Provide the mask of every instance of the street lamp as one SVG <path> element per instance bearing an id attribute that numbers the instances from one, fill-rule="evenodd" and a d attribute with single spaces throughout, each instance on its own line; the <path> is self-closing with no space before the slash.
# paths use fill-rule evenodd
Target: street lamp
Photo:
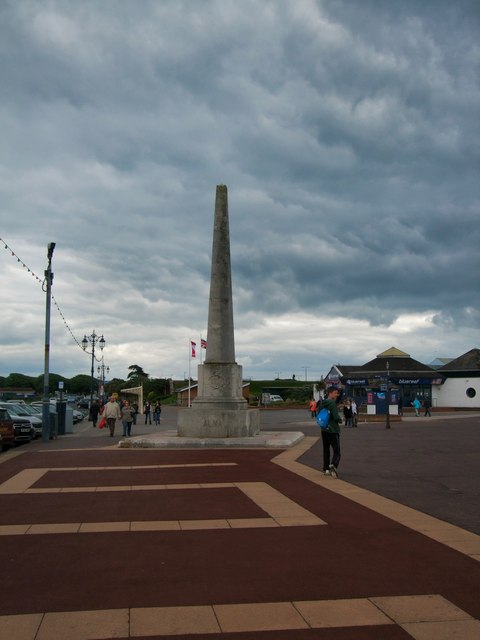
<path id="1" fill-rule="evenodd" d="M 44 272 L 45 278 L 42 285 L 42 289 L 46 294 L 46 308 L 45 331 L 44 368 L 44 383 L 43 394 L 42 417 L 42 441 L 48 441 L 50 437 L 50 414 L 49 391 L 49 364 L 50 342 L 50 325 L 51 303 L 51 291 L 54 275 L 51 266 L 54 250 L 57 243 L 51 242 L 48 246 L 47 254 L 48 264 L 47 268 Z"/>
<path id="2" fill-rule="evenodd" d="M 389 363 L 387 360 L 386 365 L 386 397 L 387 401 L 386 414 L 386 429 L 390 429 L 390 410 L 389 406 L 390 402 L 390 396 L 389 373 Z"/>
<path id="3" fill-rule="evenodd" d="M 103 335 L 99 338 L 94 329 L 92 333 L 89 337 L 85 335 L 82 341 L 82 347 L 85 352 L 91 354 L 91 378 L 90 401 L 90 411 L 93 401 L 94 375 L 95 347 L 98 345 L 103 352 L 105 345 L 105 340 Z M 87 351 L 87 347 L 90 343 L 92 351 L 90 352 Z"/>
<path id="4" fill-rule="evenodd" d="M 104 391 L 105 385 L 105 373 L 109 374 L 110 368 L 104 364 L 103 355 L 102 358 L 101 365 L 97 366 L 97 371 L 99 375 L 100 383 L 99 395 L 101 399 L 101 403 L 103 404 Z"/>

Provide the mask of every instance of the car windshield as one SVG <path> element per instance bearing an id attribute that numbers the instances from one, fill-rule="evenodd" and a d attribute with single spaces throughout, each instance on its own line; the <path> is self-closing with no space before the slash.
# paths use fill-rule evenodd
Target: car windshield
<path id="1" fill-rule="evenodd" d="M 12 403 L 12 407 L 14 407 L 14 411 L 16 415 L 22 416 L 26 416 L 31 415 L 26 409 L 23 405 L 13 405 Z"/>
<path id="2" fill-rule="evenodd" d="M 22 415 L 35 415 L 38 413 L 33 408 L 27 405 L 25 405 L 21 407 L 26 413 L 19 414 Z"/>
<path id="3" fill-rule="evenodd" d="M 37 406 L 31 405 L 30 404 L 29 409 L 32 413 L 32 415 L 36 415 L 37 414 L 42 413 L 42 406 Z"/>
<path id="4" fill-rule="evenodd" d="M 4 403 L 2 406 L 2 408 L 8 410 L 10 414 L 15 415 L 22 415 L 19 413 L 19 409 L 18 405 L 14 405 L 14 404 L 9 403 L 5 405 Z"/>
<path id="5" fill-rule="evenodd" d="M 43 415 L 43 406 L 41 407 L 35 407 L 34 410 L 36 412 L 33 414 L 39 416 L 40 414 Z M 49 404 L 49 409 L 50 413 L 55 413 L 56 411 L 56 407 L 51 404 Z"/>

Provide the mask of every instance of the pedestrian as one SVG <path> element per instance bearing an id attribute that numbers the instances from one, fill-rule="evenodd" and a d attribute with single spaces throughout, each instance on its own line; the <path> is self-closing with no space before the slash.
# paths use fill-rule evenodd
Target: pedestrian
<path id="1" fill-rule="evenodd" d="M 354 398 L 353 397 L 351 401 L 352 419 L 352 427 L 354 427 L 354 428 L 358 426 L 358 410 L 356 402 Z"/>
<path id="2" fill-rule="evenodd" d="M 424 412 L 424 417 L 428 417 L 427 416 L 431 417 L 430 409 L 431 407 L 431 402 L 429 398 L 427 397 L 426 396 L 423 402 Z"/>
<path id="3" fill-rule="evenodd" d="M 147 400 L 144 405 L 145 424 L 149 423 L 150 425 L 152 424 L 151 415 L 151 405 L 149 401 Z"/>
<path id="4" fill-rule="evenodd" d="M 138 413 L 138 405 L 135 401 L 132 405 L 133 413 L 133 425 L 136 425 L 136 420 Z"/>
<path id="5" fill-rule="evenodd" d="M 115 424 L 117 419 L 121 419 L 121 413 L 120 408 L 118 404 L 113 396 L 111 396 L 104 409 L 103 416 L 105 417 L 107 425 L 110 431 L 110 437 L 113 437 L 115 429 Z"/>
<path id="6" fill-rule="evenodd" d="M 421 407 L 421 403 L 417 396 L 412 403 L 412 405 L 414 408 L 416 417 L 419 417 L 419 410 Z"/>
<path id="7" fill-rule="evenodd" d="M 155 425 L 159 426 L 160 425 L 161 413 L 161 401 L 157 400 L 154 406 L 154 411 L 153 409 L 154 417 L 154 421 Z"/>
<path id="8" fill-rule="evenodd" d="M 311 413 L 311 417 L 314 418 L 316 417 L 317 402 L 316 401 L 314 398 L 312 398 L 309 403 L 309 408 Z"/>
<path id="9" fill-rule="evenodd" d="M 339 396 L 339 390 L 334 387 L 329 387 L 326 391 L 326 399 L 319 403 L 319 410 L 325 408 L 330 411 L 330 415 L 328 429 L 321 429 L 323 449 L 323 473 L 328 476 L 338 477 L 338 468 L 341 456 L 340 445 L 340 425 L 342 421 L 339 414 L 337 404 L 337 400 Z M 332 460 L 330 463 L 330 447 L 333 452 Z"/>
<path id="10" fill-rule="evenodd" d="M 352 427 L 352 413 L 351 404 L 349 399 L 347 399 L 344 404 L 343 411 L 345 422 L 345 426 L 348 427 Z"/>
<path id="11" fill-rule="evenodd" d="M 403 400 L 402 396 L 399 396 L 398 403 L 398 414 L 399 416 L 403 416 Z"/>
<path id="12" fill-rule="evenodd" d="M 90 418 L 93 424 L 93 428 L 96 428 L 100 407 L 99 403 L 95 398 L 92 403 L 90 409 Z"/>
<path id="13" fill-rule="evenodd" d="M 128 400 L 126 400 L 121 410 L 121 416 L 123 428 L 123 437 L 131 437 L 131 429 L 134 415 L 134 411 L 130 404 Z"/>

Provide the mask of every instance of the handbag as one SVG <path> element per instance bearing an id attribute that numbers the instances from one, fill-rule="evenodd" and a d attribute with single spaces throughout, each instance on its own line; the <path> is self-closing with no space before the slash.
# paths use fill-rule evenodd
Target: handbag
<path id="1" fill-rule="evenodd" d="M 103 429 L 105 425 L 106 421 L 106 420 L 104 416 L 100 421 L 98 425 L 98 427 L 99 429 Z"/>

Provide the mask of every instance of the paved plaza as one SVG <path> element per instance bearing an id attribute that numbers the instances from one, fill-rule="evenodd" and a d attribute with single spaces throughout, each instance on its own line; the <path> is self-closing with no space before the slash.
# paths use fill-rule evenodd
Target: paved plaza
<path id="1" fill-rule="evenodd" d="M 39 441 L 0 456 L 0 547 L 2 594 L 0 601 L 0 640 L 70 640 L 172 638 L 260 640 L 480 639 L 480 546 L 478 508 L 480 421 L 478 415 L 445 416 L 394 423 L 389 431 L 380 424 L 363 424 L 342 432 L 343 455 L 340 480 L 326 477 L 319 471 L 321 456 L 317 430 L 307 411 L 274 410 L 262 412 L 262 430 L 304 431 L 304 439 L 291 449 L 119 449 L 119 437 L 110 438 L 86 422 L 75 427 L 75 433 L 47 443 Z M 164 409 L 161 430 L 175 427 L 176 409 Z M 159 428 L 139 423 L 134 428 L 136 435 L 150 434 Z M 469 444 L 458 451 L 458 440 Z"/>

